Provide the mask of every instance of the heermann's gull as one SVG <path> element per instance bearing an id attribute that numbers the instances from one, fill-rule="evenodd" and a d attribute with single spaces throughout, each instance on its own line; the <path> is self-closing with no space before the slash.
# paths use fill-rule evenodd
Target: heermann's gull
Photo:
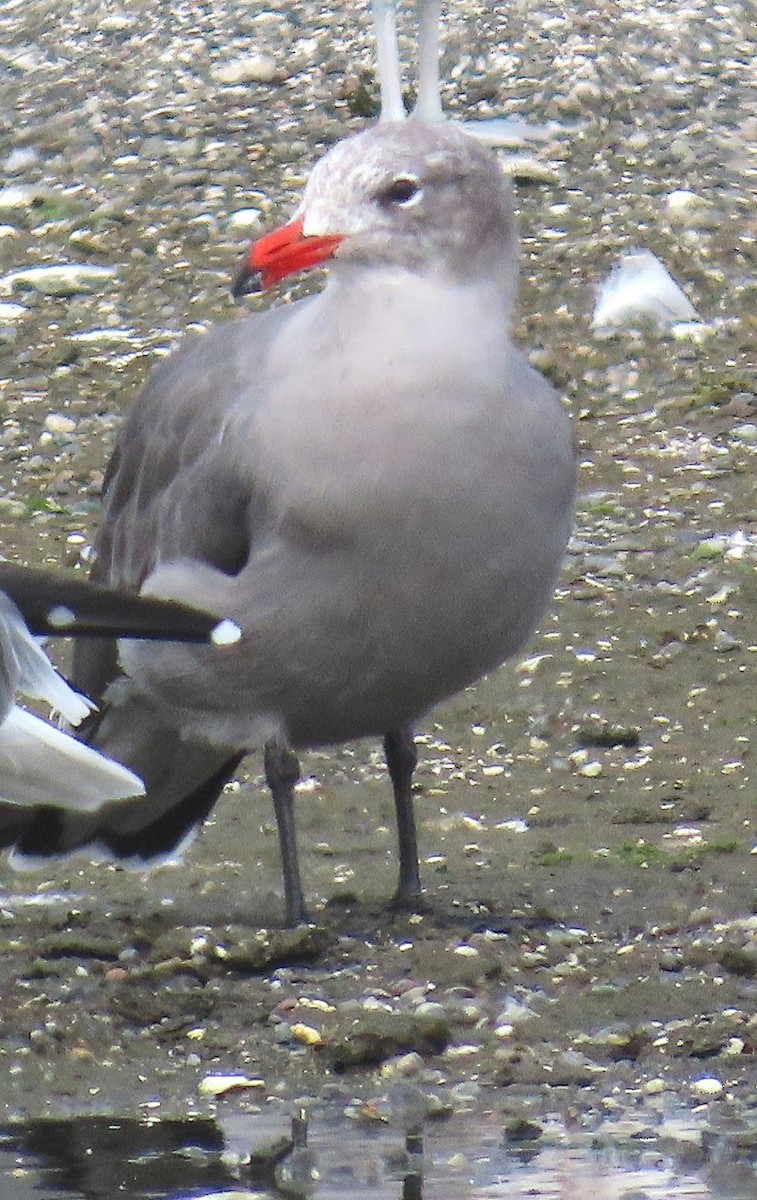
<path id="1" fill-rule="evenodd" d="M 569 533 L 575 470 L 569 423 L 553 391 L 509 340 L 516 248 L 510 191 L 492 154 L 454 128 L 411 121 L 385 124 L 338 144 L 315 166 L 294 223 L 254 245 L 246 273 L 261 271 L 264 284 L 330 258 L 330 277 L 321 295 L 222 326 L 182 348 L 158 368 L 124 424 L 107 476 L 95 576 L 121 587 L 140 587 L 199 603 L 240 623 L 244 637 L 232 650 L 128 644 L 121 653 L 130 678 L 112 692 L 95 743 L 146 779 L 148 799 L 108 805 L 98 814 L 43 814 L 13 839 L 20 854 L 54 854 L 91 844 L 118 857 L 145 860 L 170 851 L 204 819 L 244 753 L 262 744 L 279 826 L 289 921 L 305 916 L 295 846 L 292 791 L 299 771 L 293 750 L 383 734 L 400 830 L 399 903 L 411 904 L 420 891 L 410 786 L 416 759 L 411 727 L 428 709 L 517 652 L 532 631 L 551 593 Z M 112 673 L 112 644 L 79 646 L 76 684 L 99 698 Z"/>
<path id="2" fill-rule="evenodd" d="M 89 716 L 94 706 L 74 690 L 58 674 L 33 635 L 43 633 L 70 636 L 114 635 L 180 639 L 192 642 L 232 642 L 235 631 L 215 617 L 178 604 L 114 592 L 84 580 L 77 580 L 3 561 L 0 565 L 0 798 L 14 805 L 49 804 L 89 811 L 107 801 L 144 794 L 143 782 L 132 772 L 14 703 L 17 693 L 46 702 L 74 726 Z"/>

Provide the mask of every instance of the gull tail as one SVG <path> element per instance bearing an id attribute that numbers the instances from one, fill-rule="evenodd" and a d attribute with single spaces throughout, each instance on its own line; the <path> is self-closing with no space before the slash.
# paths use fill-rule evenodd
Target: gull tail
<path id="1" fill-rule="evenodd" d="M 97 809 L 107 802 L 143 795 L 144 786 L 140 778 L 128 769 L 34 715 L 14 706 L 0 728 L 0 802 L 27 807 L 43 804 L 85 812 Z"/>
<path id="2" fill-rule="evenodd" d="M 209 813 L 242 757 L 225 749 L 183 741 L 176 732 L 163 725 L 155 709 L 138 697 L 107 709 L 94 733 L 100 750 L 119 763 L 128 763 L 127 776 L 133 771 L 144 783 L 144 795 L 123 799 L 113 797 L 94 811 L 95 805 L 74 804 L 51 798 L 49 776 L 46 802 L 23 808 L 0 800 L 0 846 L 11 850 L 11 862 L 18 869 L 37 867 L 46 860 L 82 852 L 94 860 L 111 859 L 137 870 L 178 857 Z M 77 746 L 83 752 L 102 759 L 93 747 Z"/>

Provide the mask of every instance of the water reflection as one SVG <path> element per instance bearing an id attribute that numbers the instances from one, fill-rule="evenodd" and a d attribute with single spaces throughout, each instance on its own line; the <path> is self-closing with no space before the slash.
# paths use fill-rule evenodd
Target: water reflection
<path id="1" fill-rule="evenodd" d="M 75 1196 L 83 1200 L 198 1200 L 310 1196 L 317 1200 L 505 1200 L 539 1197 L 557 1200 L 622 1200 L 630 1196 L 653 1200 L 752 1200 L 757 1194 L 757 1154 L 739 1138 L 713 1135 L 689 1116 L 659 1130 L 629 1132 L 622 1122 L 605 1124 L 599 1132 L 570 1133 L 563 1126 L 546 1127 L 540 1141 L 512 1145 L 503 1134 L 501 1120 L 491 1113 L 481 1117 L 455 1117 L 407 1134 L 380 1123 L 369 1126 L 328 1113 L 296 1114 L 293 1123 L 283 1106 L 257 1113 L 239 1112 L 222 1119 L 143 1120 L 85 1117 L 70 1120 L 46 1119 L 0 1128 L 0 1200 L 61 1200 Z"/>

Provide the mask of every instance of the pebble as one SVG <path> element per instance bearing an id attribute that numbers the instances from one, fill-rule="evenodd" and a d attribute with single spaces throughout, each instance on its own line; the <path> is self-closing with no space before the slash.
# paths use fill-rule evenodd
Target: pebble
<path id="1" fill-rule="evenodd" d="M 380 1076 L 385 1079 L 414 1077 L 420 1074 L 424 1067 L 424 1059 L 416 1052 L 409 1052 L 386 1061 L 381 1065 Z"/>
<path id="2" fill-rule="evenodd" d="M 262 218 L 262 214 L 258 209 L 252 208 L 246 208 L 230 213 L 227 224 L 229 229 L 233 231 L 245 232 L 254 228 L 260 224 Z"/>
<path id="3" fill-rule="evenodd" d="M 513 998 L 508 998 L 505 1006 L 496 1018 L 495 1024 L 499 1027 L 506 1025 L 512 1025 L 533 1019 L 539 1015 L 526 1005 L 519 1002 Z"/>
<path id="4" fill-rule="evenodd" d="M 449 1046 L 444 1052 L 444 1058 L 449 1061 L 475 1056 L 481 1051 L 481 1046 L 476 1044 L 463 1044 L 461 1045 Z"/>
<path id="5" fill-rule="evenodd" d="M 430 1001 L 425 1001 L 417 1005 L 415 1011 L 417 1016 L 426 1016 L 443 1017 L 447 1014 L 444 1005 L 438 1002 Z"/>
<path id="6" fill-rule="evenodd" d="M 690 1090 L 693 1096 L 702 1099 L 712 1099 L 720 1097 L 724 1092 L 723 1084 L 716 1077 L 703 1077 L 692 1082 Z"/>
<path id="7" fill-rule="evenodd" d="M 0 189 L 0 211 L 12 212 L 17 211 L 24 211 L 30 209 L 35 202 L 40 199 L 40 187 L 33 185 L 10 185 Z"/>
<path id="8" fill-rule="evenodd" d="M 16 320 L 25 314 L 28 310 L 25 306 L 11 302 L 0 302 L 0 323 L 8 323 Z"/>
<path id="9" fill-rule="evenodd" d="M 301 1044 L 311 1046 L 317 1046 L 323 1044 L 323 1039 L 319 1030 L 302 1022 L 296 1022 L 291 1025 L 290 1030 L 290 1034 L 295 1040 Z"/>
<path id="10" fill-rule="evenodd" d="M 710 227 L 720 219 L 712 203 L 705 198 L 689 190 L 679 189 L 670 193 L 666 199 L 665 208 L 669 220 L 673 223 L 690 227 Z"/>
<path id="11" fill-rule="evenodd" d="M 102 16 L 98 22 L 98 30 L 102 33 L 112 33 L 121 32 L 131 28 L 134 23 L 134 19 L 121 14 L 113 14 Z"/>
<path id="12" fill-rule="evenodd" d="M 214 69 L 211 77 L 218 83 L 226 85 L 240 85 L 250 83 L 260 83 L 269 84 L 275 82 L 282 77 L 275 59 L 269 55 L 261 53 L 255 53 L 226 63 Z"/>
<path id="13" fill-rule="evenodd" d="M 559 170 L 551 164 L 529 155 L 520 154 L 506 156 L 503 160 L 502 166 L 505 173 L 517 182 L 556 185 L 562 183 L 562 176 Z"/>
<path id="14" fill-rule="evenodd" d="M 39 161 L 39 155 L 38 151 L 31 147 L 16 147 L 8 156 L 3 165 L 5 173 L 12 173 L 25 170 L 34 165 Z"/>
<path id="15" fill-rule="evenodd" d="M 653 1078 L 644 1082 L 642 1089 L 645 1095 L 652 1096 L 662 1094 L 666 1089 L 666 1085 L 664 1080 L 659 1078 Z"/>
<path id="16" fill-rule="evenodd" d="M 594 760 L 585 764 L 579 768 L 579 773 L 583 776 L 589 778 L 598 778 L 603 772 L 603 764 L 596 760 Z"/>
<path id="17" fill-rule="evenodd" d="M 51 433 L 57 434 L 72 433 L 76 428 L 76 420 L 57 413 L 49 413 L 44 420 L 44 429 Z"/>

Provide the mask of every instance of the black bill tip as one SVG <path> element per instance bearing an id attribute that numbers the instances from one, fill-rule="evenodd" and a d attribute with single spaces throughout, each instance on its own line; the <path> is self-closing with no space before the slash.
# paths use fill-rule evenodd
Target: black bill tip
<path id="1" fill-rule="evenodd" d="M 245 295 L 257 293 L 262 290 L 262 277 L 260 272 L 251 266 L 246 258 L 233 283 L 231 290 L 232 297 L 237 300 Z"/>

